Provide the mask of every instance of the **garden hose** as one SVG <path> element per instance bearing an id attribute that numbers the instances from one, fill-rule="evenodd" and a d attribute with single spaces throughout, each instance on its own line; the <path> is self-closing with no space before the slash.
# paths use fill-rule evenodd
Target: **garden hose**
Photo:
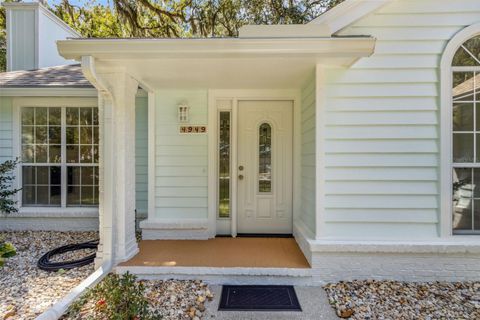
<path id="1" fill-rule="evenodd" d="M 69 269 L 78 268 L 89 264 L 93 262 L 96 256 L 96 252 L 83 258 L 76 260 L 67 261 L 59 262 L 51 262 L 50 260 L 53 256 L 64 253 L 74 251 L 85 249 L 96 249 L 99 243 L 99 239 L 77 244 L 72 244 L 59 247 L 52 250 L 46 253 L 38 260 L 37 264 L 38 268 L 46 271 L 55 272 L 62 269 Z"/>

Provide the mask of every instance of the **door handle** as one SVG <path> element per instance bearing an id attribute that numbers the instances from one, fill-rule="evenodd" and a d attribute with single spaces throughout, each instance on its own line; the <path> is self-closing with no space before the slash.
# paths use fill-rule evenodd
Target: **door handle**
<path id="1" fill-rule="evenodd" d="M 239 175 L 238 178 L 239 180 L 243 180 L 244 176 L 243 175 Z"/>

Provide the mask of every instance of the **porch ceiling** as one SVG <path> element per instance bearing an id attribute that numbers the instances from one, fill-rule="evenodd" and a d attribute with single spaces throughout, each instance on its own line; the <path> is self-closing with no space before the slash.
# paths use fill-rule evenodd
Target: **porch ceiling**
<path id="1" fill-rule="evenodd" d="M 339 38 L 301 38 L 247 39 L 243 38 L 225 39 L 82 39 L 58 41 L 59 52 L 64 58 L 80 60 L 83 55 L 95 57 L 97 68 L 108 70 L 123 68 L 136 79 L 154 88 L 289 88 L 300 86 L 314 69 L 315 64 L 324 64 L 330 66 L 348 66 L 360 58 L 371 55 L 374 49 L 375 39 L 369 37 Z"/>

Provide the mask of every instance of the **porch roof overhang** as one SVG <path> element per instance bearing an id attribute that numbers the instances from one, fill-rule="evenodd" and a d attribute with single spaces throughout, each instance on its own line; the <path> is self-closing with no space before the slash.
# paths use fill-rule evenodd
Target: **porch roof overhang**
<path id="1" fill-rule="evenodd" d="M 205 39 L 73 39 L 58 41 L 57 43 L 60 54 L 65 58 L 79 61 L 85 56 L 94 57 L 99 70 L 111 70 L 121 67 L 142 83 L 154 88 L 291 88 L 302 84 L 318 63 L 332 67 L 347 67 L 363 57 L 370 56 L 374 51 L 375 39 L 371 37 L 309 37 L 307 38 L 227 38 Z"/>

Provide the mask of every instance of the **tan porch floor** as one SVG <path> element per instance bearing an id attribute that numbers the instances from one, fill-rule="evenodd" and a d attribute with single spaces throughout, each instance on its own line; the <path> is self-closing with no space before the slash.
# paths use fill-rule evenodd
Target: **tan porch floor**
<path id="1" fill-rule="evenodd" d="M 142 240 L 139 244 L 139 253 L 131 259 L 119 265 L 122 266 L 164 266 L 195 267 L 241 267 L 264 268 L 310 268 L 309 264 L 293 238 L 225 238 L 221 237 L 207 240 Z"/>

